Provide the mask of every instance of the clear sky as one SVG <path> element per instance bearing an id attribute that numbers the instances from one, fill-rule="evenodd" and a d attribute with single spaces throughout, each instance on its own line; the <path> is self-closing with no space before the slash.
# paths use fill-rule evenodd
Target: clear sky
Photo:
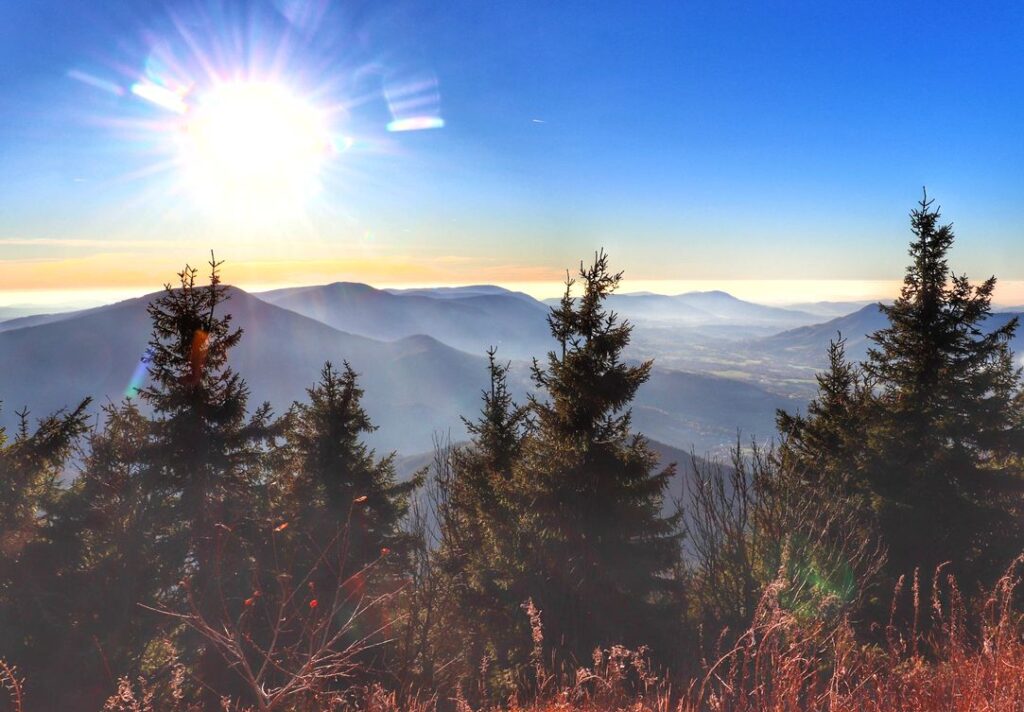
<path id="1" fill-rule="evenodd" d="M 926 184 L 959 231 L 953 266 L 972 275 L 1024 281 L 1024 4 L 1017 2 L 648 2 L 255 0 L 202 2 L 20 0 L 0 3 L 0 292 L 0 304 L 39 290 L 157 287 L 185 261 L 200 262 L 211 248 L 228 261 L 227 279 L 246 285 L 294 284 L 344 279 L 381 283 L 548 282 L 602 245 L 633 280 L 731 282 L 755 280 L 853 280 L 875 285 L 900 278 L 906 260 L 907 214 Z M 274 86 L 270 94 L 225 94 L 223 87 Z"/>

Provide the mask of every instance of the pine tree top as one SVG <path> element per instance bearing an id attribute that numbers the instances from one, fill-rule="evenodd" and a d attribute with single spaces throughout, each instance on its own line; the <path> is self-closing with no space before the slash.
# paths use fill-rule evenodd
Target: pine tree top
<path id="1" fill-rule="evenodd" d="M 152 334 L 149 342 L 148 361 L 149 384 L 139 390 L 140 397 L 151 405 L 156 413 L 172 418 L 183 413 L 196 414 L 221 422 L 238 421 L 244 418 L 248 395 L 245 383 L 228 365 L 228 352 L 239 343 L 243 333 L 240 328 L 232 328 L 232 314 L 220 311 L 230 295 L 220 276 L 221 261 L 217 261 L 211 252 L 209 279 L 207 286 L 197 284 L 199 269 L 187 265 L 178 275 L 178 285 L 165 284 L 165 292 L 147 307 L 152 323 Z"/>
<path id="2" fill-rule="evenodd" d="M 996 280 L 994 276 L 977 285 L 948 269 L 948 254 L 955 240 L 952 224 L 940 224 L 941 212 L 925 195 L 911 215 L 911 227 L 914 237 L 910 247 L 911 259 L 900 296 L 892 305 L 880 307 L 891 323 L 870 337 L 874 343 L 864 367 L 893 419 L 893 427 L 907 430 L 923 442 L 953 442 L 957 447 L 984 448 L 994 445 L 992 437 L 1005 428 L 1004 413 L 1020 388 L 1020 369 L 1014 366 L 1009 346 L 1018 326 L 1016 318 L 995 329 L 986 329 Z"/>
<path id="3" fill-rule="evenodd" d="M 560 345 L 560 351 L 549 352 L 545 369 L 535 359 L 532 371 L 535 384 L 549 394 L 549 400 L 543 403 L 534 397 L 532 404 L 542 430 L 579 442 L 623 440 L 629 436 L 631 417 L 628 407 L 639 387 L 649 379 L 652 360 L 631 366 L 623 360 L 622 353 L 630 340 L 632 325 L 605 307 L 605 300 L 619 285 L 623 272 L 610 272 L 607 254 L 601 249 L 590 266 L 580 265 L 579 276 L 583 289 L 579 298 L 572 295 L 576 281 L 567 274 L 564 293 L 559 305 L 551 310 L 548 319 L 552 335 Z"/>

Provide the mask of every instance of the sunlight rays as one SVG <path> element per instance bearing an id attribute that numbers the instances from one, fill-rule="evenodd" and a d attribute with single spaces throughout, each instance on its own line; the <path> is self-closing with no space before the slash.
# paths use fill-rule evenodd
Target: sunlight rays
<path id="1" fill-rule="evenodd" d="M 141 30 L 132 56 L 110 57 L 106 71 L 96 66 L 72 66 L 65 76 L 92 91 L 103 113 L 97 122 L 109 131 L 112 149 L 134 157 L 133 166 L 108 183 L 135 183 L 135 195 L 126 195 L 126 215 L 162 209 L 178 214 L 195 214 L 227 234 L 242 228 L 248 241 L 284 226 L 302 227 L 315 237 L 310 210 L 329 196 L 332 212 L 353 213 L 345 204 L 347 186 L 374 181 L 372 156 L 400 153 L 401 148 L 392 134 L 444 127 L 437 77 L 431 70 L 402 63 L 401 68 L 379 59 L 379 52 L 352 52 L 352 28 L 342 31 L 328 21 L 328 5 L 320 0 L 279 0 L 276 16 L 222 17 L 214 7 L 170 11 L 161 26 Z"/>

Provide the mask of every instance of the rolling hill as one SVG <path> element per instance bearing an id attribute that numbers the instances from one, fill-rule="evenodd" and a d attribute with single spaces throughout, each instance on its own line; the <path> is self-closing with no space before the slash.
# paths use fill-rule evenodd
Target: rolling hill
<path id="1" fill-rule="evenodd" d="M 870 341 L 867 337 L 888 325 L 888 321 L 877 303 L 872 303 L 850 314 L 822 323 L 793 329 L 751 342 L 750 349 L 769 353 L 778 359 L 783 359 L 793 363 L 813 365 L 821 367 L 826 363 L 826 352 L 830 341 L 835 340 L 840 332 L 846 340 L 847 355 L 851 360 L 860 361 L 866 359 Z M 1000 327 L 1015 317 L 1024 317 L 1022 313 L 1004 312 L 994 312 L 985 323 L 985 327 L 990 330 Z M 1011 343 L 1011 348 L 1018 354 L 1024 354 L 1024 329 L 1019 329 L 1016 337 Z"/>
<path id="2" fill-rule="evenodd" d="M 636 429 L 655 440 L 688 450 L 692 448 L 700 455 L 720 456 L 734 445 L 738 436 L 747 444 L 752 437 L 764 441 L 775 436 L 775 409 L 795 410 L 804 407 L 803 399 L 785 397 L 752 383 L 710 375 L 654 368 L 650 381 L 641 388 L 633 405 L 633 422 Z"/>
<path id="3" fill-rule="evenodd" d="M 6 306 L 0 306 L 0 324 L 7 320 L 15 319 L 41 313 L 55 311 L 54 309 L 42 306 L 24 305 L 19 305 L 13 304 Z"/>
<path id="4" fill-rule="evenodd" d="M 85 310 L 72 310 L 64 312 L 48 312 L 17 317 L 0 321 L 0 332 L 9 331 L 26 327 L 52 323 L 76 317 L 88 312 L 106 308 L 107 307 L 95 307 Z"/>
<path id="5" fill-rule="evenodd" d="M 829 319 L 846 316 L 874 302 L 867 300 L 861 301 L 823 301 L 789 304 L 787 308 L 819 315 L 824 318 Z"/>
<path id="6" fill-rule="evenodd" d="M 381 290 L 397 296 L 418 296 L 442 299 L 459 299 L 478 296 L 509 296 L 518 298 L 529 303 L 534 303 L 538 301 L 523 292 L 513 291 L 494 285 L 469 285 L 465 286 L 443 287 L 403 288 L 389 288 Z"/>
<path id="7" fill-rule="evenodd" d="M 756 340 L 752 345 L 754 349 L 767 350 L 778 358 L 784 358 L 795 363 L 825 364 L 828 344 L 840 334 L 846 339 L 847 354 L 851 359 L 860 360 L 866 357 L 869 344 L 867 336 L 889 324 L 877 303 L 872 303 L 850 314 L 821 323 L 801 327 Z"/>
<path id="8" fill-rule="evenodd" d="M 458 351 L 424 335 L 386 343 L 342 332 L 317 321 L 267 303 L 235 288 L 227 307 L 246 334 L 231 355 L 231 366 L 248 381 L 254 403 L 268 400 L 280 413 L 312 384 L 325 360 L 350 360 L 368 394 L 367 409 L 374 421 L 384 427 L 369 438 L 375 446 L 416 452 L 430 446 L 432 429 L 458 426 L 460 414 L 476 408 L 478 395 L 486 380 L 485 359 Z M 37 416 L 92 396 L 100 401 L 121 399 L 151 333 L 146 307 L 148 296 L 74 314 L 62 320 L 0 332 L 0 398 L 4 403 L 0 424 L 13 425 L 13 411 L 26 404 Z"/>
<path id="9" fill-rule="evenodd" d="M 608 305 L 622 316 L 635 321 L 665 322 L 689 326 L 706 325 L 744 325 L 753 326 L 766 325 L 782 328 L 814 323 L 820 320 L 821 316 L 807 312 L 763 305 L 739 299 L 723 291 L 699 291 L 675 295 L 663 295 L 647 293 L 619 294 L 611 295 L 608 299 Z M 554 300 L 546 300 L 548 304 Z"/>
<path id="10" fill-rule="evenodd" d="M 414 454 L 430 449 L 435 432 L 450 433 L 455 440 L 466 436 L 460 415 L 475 416 L 487 374 L 485 358 L 463 352 L 423 334 L 386 342 L 348 333 L 233 288 L 227 307 L 246 334 L 231 355 L 231 366 L 247 380 L 254 404 L 266 400 L 280 413 L 313 383 L 325 359 L 337 362 L 347 359 L 360 374 L 368 412 L 379 428 L 368 440 L 376 448 Z M 65 315 L 44 323 L 22 322 L 23 326 L 0 332 L 0 399 L 4 404 L 0 425 L 15 425 L 14 411 L 27 405 L 37 417 L 90 396 L 101 402 L 121 400 L 149 340 L 150 324 L 145 308 L 152 295 Z M 683 451 L 720 452 L 733 441 L 739 428 L 745 436 L 770 437 L 775 407 L 797 407 L 799 403 L 741 381 L 656 368 L 634 402 L 634 428 Z M 530 388 L 527 362 L 515 362 L 510 386 L 521 400 Z M 550 337 L 542 346 L 550 348 Z"/>
<path id="11" fill-rule="evenodd" d="M 663 505 L 663 514 L 671 516 L 678 502 L 684 503 L 684 517 L 688 514 L 685 504 L 689 495 L 696 467 L 707 473 L 706 468 L 719 467 L 730 473 L 733 467 L 720 458 L 705 458 L 655 440 L 648 438 L 648 444 L 658 457 L 658 467 L 665 467 L 671 464 L 676 464 L 676 471 L 666 490 Z M 405 481 L 425 468 L 432 468 L 435 457 L 434 450 L 424 452 L 409 456 L 397 458 L 395 464 L 396 473 L 399 480 Z M 419 494 L 423 506 L 429 511 L 430 505 L 428 492 L 421 490 Z M 434 523 L 433 516 L 429 522 Z"/>
<path id="12" fill-rule="evenodd" d="M 547 307 L 527 295 L 489 286 L 408 290 L 380 290 L 364 284 L 339 282 L 327 285 L 276 290 L 256 294 L 264 301 L 317 320 L 340 330 L 376 339 L 393 340 L 419 334 L 429 335 L 457 349 L 483 355 L 489 346 L 496 346 L 504 358 L 527 358 L 542 354 L 548 346 L 550 334 L 546 320 Z"/>

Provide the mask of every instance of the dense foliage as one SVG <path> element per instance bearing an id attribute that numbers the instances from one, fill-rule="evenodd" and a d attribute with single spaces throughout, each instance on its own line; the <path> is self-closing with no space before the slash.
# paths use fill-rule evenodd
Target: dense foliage
<path id="1" fill-rule="evenodd" d="M 911 215 L 911 260 L 899 298 L 893 304 L 880 306 L 890 324 L 870 337 L 873 344 L 865 364 L 852 364 L 845 358 L 842 338 L 831 346 L 829 369 L 819 377 L 819 397 L 810 404 L 806 417 L 779 413 L 779 431 L 788 437 L 784 447 L 802 469 L 861 509 L 863 526 L 881 532 L 888 550 L 889 582 L 919 566 L 928 569 L 950 559 L 962 582 L 972 587 L 992 581 L 1023 544 L 1017 523 L 1024 443 L 1021 374 L 1008 345 L 1018 326 L 1016 318 L 995 329 L 986 329 L 995 277 L 975 286 L 949 269 L 947 259 L 954 237 L 951 225 L 941 225 L 939 212 L 925 196 Z"/>
<path id="2" fill-rule="evenodd" d="M 0 432 L 0 656 L 18 667 L 0 663 L 0 684 L 39 709 L 217 709 L 222 703 L 261 710 L 382 709 L 562 703 L 588 709 L 679 704 L 685 709 L 882 709 L 901 683 L 909 695 L 946 694 L 920 677 L 987 679 L 989 658 L 1021 659 L 1015 573 L 997 579 L 1018 553 L 1024 434 L 1021 376 L 1007 345 L 1018 324 L 986 329 L 995 278 L 975 286 L 946 265 L 954 234 L 926 198 L 912 214 L 911 266 L 865 364 L 851 363 L 839 336 L 806 414 L 778 413 L 779 442 L 736 448 L 730 463 L 700 464 L 680 501 L 668 496 L 675 465 L 661 462 L 631 424 L 630 405 L 652 367 L 623 358 L 632 329 L 605 306 L 620 280 L 603 252 L 580 270 L 548 317 L 554 349 L 533 367 L 534 395 L 517 404 L 508 385 L 510 366 L 489 351 L 489 381 L 466 443 L 438 443 L 433 465 L 404 483 L 396 475 L 394 454 L 375 454 L 362 440 L 375 428 L 363 406 L 358 373 L 327 363 L 303 398 L 280 415 L 250 403 L 246 382 L 230 368 L 230 352 L 244 336 L 231 325 L 229 293 L 212 258 L 207 285 L 188 266 L 150 307 L 149 382 L 134 399 L 106 405 L 93 424 L 85 403 L 32 424 L 26 411 L 13 437 Z M 922 571 L 934 571 L 931 630 L 921 615 Z M 672 693 L 650 665 L 665 667 L 696 682 Z M 957 670 L 921 667 L 932 660 L 960 660 Z M 944 577 L 955 569 L 963 590 Z M 1020 686 L 1003 702 L 1020 703 Z"/>

